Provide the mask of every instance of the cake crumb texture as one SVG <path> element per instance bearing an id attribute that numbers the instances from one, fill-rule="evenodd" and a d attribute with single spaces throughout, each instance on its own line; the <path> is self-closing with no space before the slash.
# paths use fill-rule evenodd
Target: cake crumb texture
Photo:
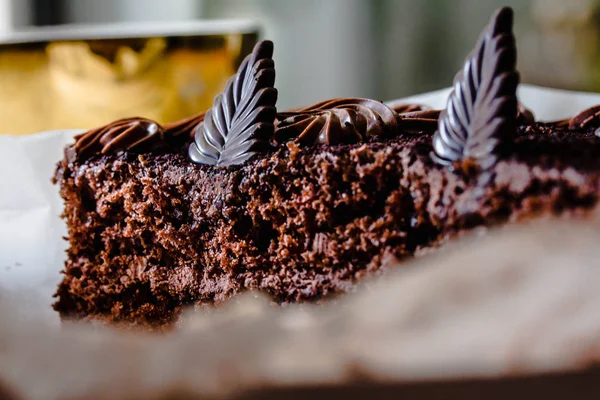
<path id="1" fill-rule="evenodd" d="M 473 175 L 437 166 L 431 160 L 431 134 L 401 135 L 395 139 L 347 145 L 306 147 L 285 146 L 238 167 L 220 168 L 192 164 L 183 153 L 95 156 L 81 163 L 60 162 L 55 176 L 66 204 L 64 214 L 69 230 L 69 248 L 63 282 L 59 286 L 55 308 L 66 318 L 88 318 L 153 326 L 169 325 L 185 305 L 218 304 L 241 291 L 256 289 L 269 293 L 278 304 L 318 300 L 353 290 L 357 281 L 386 272 L 391 262 L 427 252 L 457 234 L 475 228 L 547 215 L 585 215 L 597 202 L 600 165 L 600 144 L 591 132 L 567 131 L 538 124 L 519 128 L 513 146 L 490 171 Z"/>

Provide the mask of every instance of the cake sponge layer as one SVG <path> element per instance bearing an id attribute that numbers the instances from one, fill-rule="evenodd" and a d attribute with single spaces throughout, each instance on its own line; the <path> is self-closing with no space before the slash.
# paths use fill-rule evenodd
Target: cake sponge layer
<path id="1" fill-rule="evenodd" d="M 297 147 L 292 144 L 238 167 L 222 168 L 192 164 L 184 154 L 130 154 L 94 157 L 80 163 L 60 162 L 55 176 L 66 204 L 64 214 L 69 232 L 68 257 L 55 308 L 65 317 L 88 318 L 155 326 L 169 325 L 185 305 L 218 304 L 240 291 L 257 289 L 268 292 L 278 303 L 311 301 L 350 291 L 360 279 L 385 271 L 390 262 L 422 253 L 469 228 L 565 212 L 585 213 L 597 203 L 600 165 L 600 146 L 591 133 L 582 132 L 550 132 L 541 124 L 520 129 L 512 151 L 487 172 L 475 174 L 436 166 L 431 160 L 431 135 L 423 134 L 352 145 Z"/>

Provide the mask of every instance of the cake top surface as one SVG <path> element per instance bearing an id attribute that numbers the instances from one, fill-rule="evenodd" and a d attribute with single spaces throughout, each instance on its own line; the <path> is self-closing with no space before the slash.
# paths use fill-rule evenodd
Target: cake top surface
<path id="1" fill-rule="evenodd" d="M 518 131 L 543 132 L 566 138 L 588 132 L 591 128 L 600 126 L 600 107 L 591 107 L 570 119 L 543 124 L 543 130 L 532 126 L 536 124 L 534 114 L 517 100 L 516 90 L 519 80 L 516 64 L 516 47 L 513 31 L 513 11 L 503 7 L 494 14 L 456 77 L 445 109 L 433 110 L 419 104 L 404 104 L 391 107 L 377 100 L 361 98 L 339 98 L 326 100 L 310 106 L 284 111 L 276 110 L 275 67 L 272 57 L 274 45 L 268 41 L 259 42 L 242 63 L 238 71 L 228 82 L 222 94 L 217 96 L 211 109 L 184 120 L 163 125 L 144 118 L 127 118 L 89 131 L 76 137 L 76 142 L 65 150 L 67 162 L 82 162 L 91 157 L 126 152 L 134 153 L 157 152 L 178 153 L 185 152 L 192 163 L 203 164 L 218 168 L 245 164 L 250 160 L 286 147 L 290 142 L 301 148 L 316 148 L 349 145 L 362 142 L 384 142 L 398 138 L 426 137 L 431 149 L 429 157 L 441 167 L 479 171 L 492 167 L 499 159 L 517 151 Z"/>

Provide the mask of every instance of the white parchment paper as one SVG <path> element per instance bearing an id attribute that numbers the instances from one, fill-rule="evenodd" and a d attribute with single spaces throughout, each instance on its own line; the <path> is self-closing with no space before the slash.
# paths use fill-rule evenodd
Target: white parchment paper
<path id="1" fill-rule="evenodd" d="M 20 298 L 26 298 L 30 306 L 47 310 L 49 316 L 58 319 L 49 306 L 53 301 L 52 296 L 60 279 L 60 271 L 64 265 L 66 243 L 63 238 L 66 234 L 64 223 L 59 217 L 63 204 L 58 194 L 58 188 L 50 183 L 56 163 L 62 158 L 63 147 L 71 142 L 76 130 L 46 132 L 25 136 L 0 135 L 0 294 L 16 295 Z M 586 108 L 600 103 L 600 95 L 565 91 L 522 85 L 519 94 L 521 102 L 534 111 L 539 120 L 554 120 L 572 116 Z M 450 88 L 398 100 L 393 102 L 417 102 L 435 108 L 444 108 Z"/>

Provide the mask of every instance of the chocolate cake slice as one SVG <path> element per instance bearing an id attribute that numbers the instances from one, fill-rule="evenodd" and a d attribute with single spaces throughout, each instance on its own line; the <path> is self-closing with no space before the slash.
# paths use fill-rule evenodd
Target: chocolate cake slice
<path id="1" fill-rule="evenodd" d="M 313 301 L 352 290 L 363 278 L 383 273 L 393 261 L 419 255 L 470 229 L 553 215 L 584 216 L 598 203 L 600 172 L 600 140 L 594 132 L 600 124 L 593 109 L 567 122 L 539 123 L 517 103 L 516 45 L 512 31 L 512 10 L 505 8 L 495 13 L 457 77 L 446 110 L 429 110 L 414 104 L 393 108 L 369 99 L 332 99 L 307 108 L 277 112 L 272 43 L 260 42 L 206 113 L 164 127 L 143 118 L 125 119 L 78 136 L 57 167 L 55 178 L 64 199 L 69 245 L 64 278 L 59 287 L 55 307 L 62 317 L 96 319 L 155 327 L 173 323 L 183 306 L 217 304 L 240 292 L 255 289 L 269 293 L 277 303 Z"/>

